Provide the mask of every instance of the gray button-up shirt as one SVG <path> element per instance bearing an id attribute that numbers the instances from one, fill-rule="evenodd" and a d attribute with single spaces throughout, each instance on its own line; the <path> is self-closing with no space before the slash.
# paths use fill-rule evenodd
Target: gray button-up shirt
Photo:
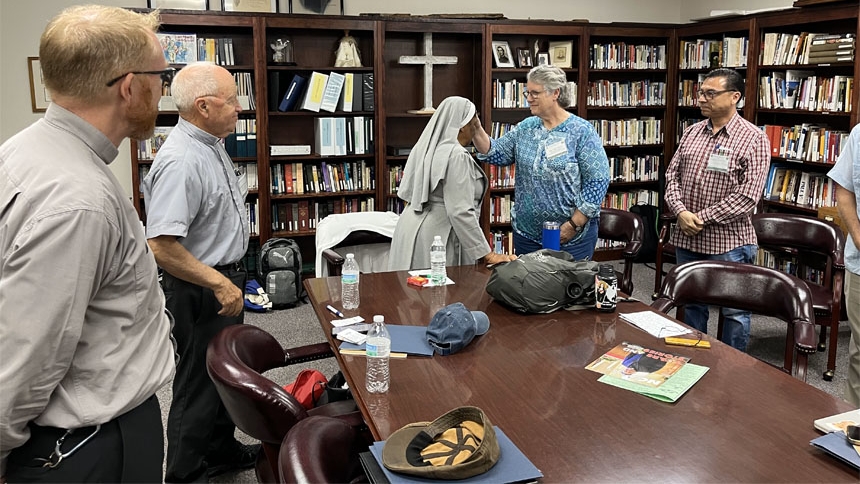
<path id="1" fill-rule="evenodd" d="M 98 129 L 54 103 L 41 119 L 0 146 L 0 413 L 0 475 L 5 474 L 5 457 L 29 438 L 28 422 L 63 428 L 78 428 L 107 422 L 139 405 L 173 377 L 174 353 L 170 338 L 170 322 L 164 310 L 164 297 L 158 284 L 156 263 L 147 245 L 138 216 L 118 182 L 107 166 L 117 156 L 117 148 Z"/>
<path id="2" fill-rule="evenodd" d="M 163 235 L 177 236 L 179 243 L 204 264 L 211 266 L 227 264 L 239 261 L 247 251 L 250 228 L 243 197 L 232 162 L 219 139 L 181 118 L 159 150 L 149 173 L 142 183 L 147 215 L 146 237 L 153 238 Z"/>

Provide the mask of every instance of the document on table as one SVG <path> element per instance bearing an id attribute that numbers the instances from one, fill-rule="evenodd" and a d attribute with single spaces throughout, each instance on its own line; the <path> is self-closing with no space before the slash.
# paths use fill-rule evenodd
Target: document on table
<path id="1" fill-rule="evenodd" d="M 651 387 L 620 378 L 604 375 L 597 380 L 599 381 L 614 386 L 632 391 L 665 402 L 675 402 L 705 374 L 709 369 L 708 367 L 687 363 L 667 380 L 658 387 Z"/>
<path id="2" fill-rule="evenodd" d="M 633 313 L 620 313 L 619 316 L 626 321 L 658 338 L 673 337 L 692 332 L 691 330 L 653 311 L 642 311 Z"/>

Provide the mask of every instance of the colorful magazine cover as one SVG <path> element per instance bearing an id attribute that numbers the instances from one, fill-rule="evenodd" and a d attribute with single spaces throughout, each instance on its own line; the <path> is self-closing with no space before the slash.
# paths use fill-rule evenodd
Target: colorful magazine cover
<path id="1" fill-rule="evenodd" d="M 157 33 L 166 60 L 171 64 L 188 64 L 197 61 L 197 45 L 196 34 L 182 33 Z"/>
<path id="2" fill-rule="evenodd" d="M 654 388 L 659 387 L 688 362 L 689 358 L 647 348 L 637 345 L 624 342 L 609 351 L 587 366 L 586 369 L 635 383 Z"/>

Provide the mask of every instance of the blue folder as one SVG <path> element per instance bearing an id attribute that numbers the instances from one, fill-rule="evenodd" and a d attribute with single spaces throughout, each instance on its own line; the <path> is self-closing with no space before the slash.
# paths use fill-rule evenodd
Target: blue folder
<path id="1" fill-rule="evenodd" d="M 859 470 L 860 470 L 860 457 L 851 444 L 847 440 L 846 436 L 842 432 L 834 431 L 811 441 L 810 444 L 816 447 Z"/>
<path id="2" fill-rule="evenodd" d="M 434 352 L 427 340 L 426 335 L 427 326 L 386 325 L 392 341 L 390 351 L 397 353 L 405 353 L 411 355 L 432 356 Z M 339 348 L 350 350 L 365 350 L 365 344 L 357 345 L 346 342 L 342 342 Z"/>
<path id="3" fill-rule="evenodd" d="M 496 483 L 531 482 L 543 477 L 542 473 L 498 427 L 494 426 L 495 433 L 500 447 L 500 458 L 491 469 L 484 473 L 467 479 L 444 481 L 425 478 L 394 472 L 384 467 L 382 463 L 382 453 L 385 442 L 375 442 L 370 446 L 370 451 L 391 484 L 406 483 L 437 483 L 443 482 L 462 483 Z"/>

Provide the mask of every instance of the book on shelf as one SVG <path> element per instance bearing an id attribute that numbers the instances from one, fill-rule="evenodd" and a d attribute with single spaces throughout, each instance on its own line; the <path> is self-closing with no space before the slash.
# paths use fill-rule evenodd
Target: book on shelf
<path id="1" fill-rule="evenodd" d="M 334 112 L 337 108 L 338 104 L 344 84 L 345 79 L 344 75 L 336 72 L 331 72 L 328 76 L 327 82 L 323 94 L 322 100 L 320 106 L 320 111 Z"/>
<path id="2" fill-rule="evenodd" d="M 318 112 L 319 113 L 329 75 L 314 71 L 311 74 L 310 78 L 307 82 L 308 86 L 304 93 L 303 97 L 300 104 L 300 109 Z"/>
<path id="3" fill-rule="evenodd" d="M 374 91 L 374 73 L 362 73 L 362 101 L 363 111 L 371 112 L 375 110 Z"/>
<path id="4" fill-rule="evenodd" d="M 308 155 L 311 153 L 311 149 L 310 145 L 270 145 L 270 156 Z"/>
<path id="5" fill-rule="evenodd" d="M 283 97 L 278 107 L 278 111 L 285 112 L 293 110 L 296 105 L 298 100 L 304 92 L 305 86 L 307 83 L 307 78 L 300 75 L 294 75 L 286 89 Z"/>
<path id="6" fill-rule="evenodd" d="M 161 32 L 156 33 L 165 58 L 169 64 L 188 64 L 197 61 L 197 36 L 193 33 Z"/>
<path id="7" fill-rule="evenodd" d="M 355 73 L 346 73 L 342 75 L 344 78 L 340 96 L 338 103 L 337 109 L 346 112 L 353 112 L 354 96 L 354 88 L 355 84 L 354 81 Z"/>
<path id="8" fill-rule="evenodd" d="M 314 120 L 315 127 L 314 131 L 315 137 L 315 152 L 321 156 L 333 156 L 336 154 L 335 147 L 335 123 L 334 118 L 328 117 L 319 117 Z"/>

